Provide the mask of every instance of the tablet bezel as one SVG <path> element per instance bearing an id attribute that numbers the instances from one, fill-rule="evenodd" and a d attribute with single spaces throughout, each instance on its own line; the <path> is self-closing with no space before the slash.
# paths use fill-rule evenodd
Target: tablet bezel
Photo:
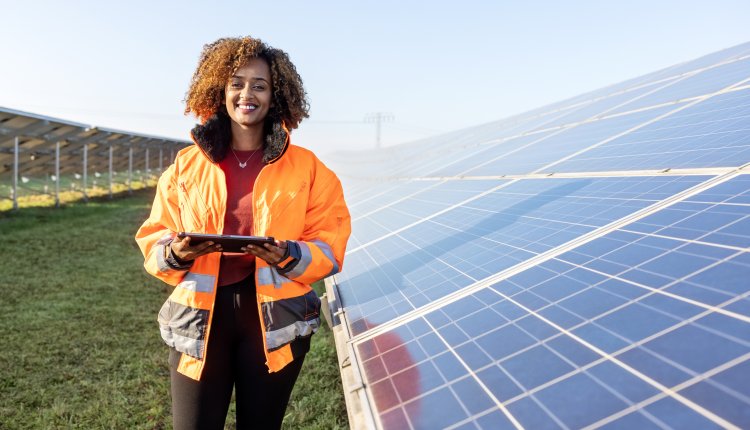
<path id="1" fill-rule="evenodd" d="M 190 243 L 192 246 L 209 241 L 222 245 L 222 252 L 231 252 L 242 253 L 241 247 L 251 244 L 262 247 L 265 243 L 276 245 L 275 238 L 267 236 L 252 236 L 230 235 L 207 234 L 199 233 L 179 232 L 177 236 L 181 238 L 188 236 L 191 238 Z"/>

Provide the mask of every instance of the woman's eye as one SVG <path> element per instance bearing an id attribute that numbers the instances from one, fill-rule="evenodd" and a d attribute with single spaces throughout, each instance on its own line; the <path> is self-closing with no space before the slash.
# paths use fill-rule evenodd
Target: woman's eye
<path id="1" fill-rule="evenodd" d="M 263 91 L 265 88 L 265 86 L 261 85 L 254 85 L 253 88 L 254 90 Z"/>
<path id="2" fill-rule="evenodd" d="M 242 88 L 242 84 L 237 82 L 232 82 L 230 85 L 231 88 Z"/>

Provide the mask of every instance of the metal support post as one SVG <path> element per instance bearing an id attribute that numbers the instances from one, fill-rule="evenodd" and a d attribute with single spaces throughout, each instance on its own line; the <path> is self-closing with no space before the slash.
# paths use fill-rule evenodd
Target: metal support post
<path id="1" fill-rule="evenodd" d="M 87 188 L 87 175 L 88 153 L 88 145 L 84 143 L 83 150 L 83 164 L 82 183 L 83 201 L 86 202 L 88 201 Z"/>
<path id="2" fill-rule="evenodd" d="M 142 181 L 146 187 L 149 177 L 149 149 L 150 148 L 146 147 L 145 152 L 145 169 L 146 179 L 144 180 L 142 174 Z"/>
<path id="3" fill-rule="evenodd" d="M 55 207 L 59 207 L 60 205 L 59 193 L 60 181 L 60 148 L 61 144 L 60 141 L 57 141 L 55 151 Z"/>
<path id="4" fill-rule="evenodd" d="M 13 196 L 13 209 L 16 210 L 18 209 L 18 187 L 19 165 L 19 152 L 20 140 L 17 135 L 14 140 L 14 147 L 13 170 L 13 175 L 12 188 Z"/>
<path id="5" fill-rule="evenodd" d="M 112 199 L 113 195 L 113 146 L 111 143 L 109 146 L 109 198 Z"/>
<path id="6" fill-rule="evenodd" d="M 132 143 L 129 147 L 128 169 L 127 183 L 128 189 L 128 193 L 132 193 L 132 178 L 133 156 L 133 150 Z"/>

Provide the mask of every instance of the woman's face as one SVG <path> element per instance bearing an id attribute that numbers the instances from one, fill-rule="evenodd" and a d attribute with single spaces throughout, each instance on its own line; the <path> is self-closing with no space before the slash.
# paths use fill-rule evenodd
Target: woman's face
<path id="1" fill-rule="evenodd" d="M 265 60 L 258 58 L 254 58 L 238 69 L 230 79 L 225 88 L 225 104 L 229 117 L 236 123 L 244 128 L 262 127 L 264 120 L 268 113 L 271 105 L 272 94 L 270 68 Z"/>

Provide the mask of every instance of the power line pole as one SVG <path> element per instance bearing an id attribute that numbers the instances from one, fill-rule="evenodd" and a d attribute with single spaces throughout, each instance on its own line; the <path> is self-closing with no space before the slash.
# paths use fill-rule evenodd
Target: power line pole
<path id="1" fill-rule="evenodd" d="M 384 122 L 391 122 L 394 118 L 393 114 L 384 112 L 374 112 L 366 115 L 364 121 L 367 123 L 375 123 L 376 127 L 376 148 L 381 148 L 381 124 Z"/>

